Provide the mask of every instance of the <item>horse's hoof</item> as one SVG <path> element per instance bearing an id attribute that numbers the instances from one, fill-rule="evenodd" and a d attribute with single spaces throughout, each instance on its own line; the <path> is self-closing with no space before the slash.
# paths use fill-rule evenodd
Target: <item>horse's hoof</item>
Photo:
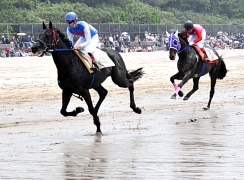
<path id="1" fill-rule="evenodd" d="M 83 112 L 84 112 L 84 108 L 80 107 L 77 107 L 76 110 L 77 114 Z"/>
<path id="2" fill-rule="evenodd" d="M 96 134 L 94 135 L 98 136 L 102 136 L 103 135 L 102 132 L 96 132 Z"/>
<path id="3" fill-rule="evenodd" d="M 179 91 L 178 94 L 180 97 L 184 97 L 182 96 L 184 95 L 182 91 Z"/>
<path id="4" fill-rule="evenodd" d="M 205 107 L 204 106 L 203 110 L 209 110 L 211 108 Z"/>
<path id="5" fill-rule="evenodd" d="M 142 114 L 140 113 L 142 112 L 140 108 L 137 107 L 135 112 L 138 114 Z"/>
<path id="6" fill-rule="evenodd" d="M 184 101 L 189 99 L 186 95 L 183 99 Z"/>
<path id="7" fill-rule="evenodd" d="M 176 99 L 176 94 L 175 94 L 171 96 L 171 99 Z"/>

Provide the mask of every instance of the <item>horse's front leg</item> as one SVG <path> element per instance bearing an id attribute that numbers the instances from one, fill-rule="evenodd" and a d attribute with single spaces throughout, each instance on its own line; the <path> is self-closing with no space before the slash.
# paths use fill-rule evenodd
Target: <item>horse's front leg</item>
<path id="1" fill-rule="evenodd" d="M 78 107 L 74 110 L 70 112 L 67 112 L 66 110 L 71 98 L 72 94 L 72 92 L 67 90 L 63 90 L 62 93 L 62 107 L 60 111 L 61 114 L 66 117 L 67 116 L 75 116 L 79 113 L 83 112 L 85 110 L 81 107 Z"/>
<path id="2" fill-rule="evenodd" d="M 172 82 L 175 92 L 174 93 L 171 97 L 171 99 L 176 99 L 176 97 L 178 94 L 181 98 L 183 96 L 183 92 L 181 91 L 179 86 L 175 83 L 175 79 L 181 80 L 181 75 L 180 77 L 179 71 L 178 73 L 170 77 L 170 81 Z"/>
<path id="3" fill-rule="evenodd" d="M 200 79 L 198 76 L 197 78 L 193 78 L 193 89 L 182 99 L 184 100 L 188 100 L 192 94 L 198 90 L 199 88 L 199 79 Z"/>
<path id="4" fill-rule="evenodd" d="M 97 129 L 96 133 L 98 134 L 101 133 L 100 125 L 100 121 L 98 116 L 97 115 L 98 108 L 97 111 L 94 107 L 92 102 L 90 93 L 88 89 L 84 89 L 80 92 L 82 93 L 82 97 L 83 97 L 88 107 L 88 109 L 90 113 L 93 117 L 93 123 L 96 125 Z"/>

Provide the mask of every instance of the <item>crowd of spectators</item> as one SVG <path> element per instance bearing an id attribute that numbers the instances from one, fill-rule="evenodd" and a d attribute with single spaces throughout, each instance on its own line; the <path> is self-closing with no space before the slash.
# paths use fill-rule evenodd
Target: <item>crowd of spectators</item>
<path id="1" fill-rule="evenodd" d="M 131 40 L 130 34 L 124 32 L 120 35 L 100 35 L 99 39 L 100 41 L 100 47 L 109 47 L 121 53 L 132 52 L 151 52 L 155 51 L 159 49 L 168 50 L 168 39 L 165 33 L 159 34 L 153 34 L 146 32 L 144 38 L 141 39 L 138 34 Z M 1 51 L 0 57 L 19 57 L 30 56 L 32 55 L 31 50 L 32 46 L 36 41 L 34 36 L 27 35 L 23 35 L 19 36 L 17 35 L 13 36 L 10 40 L 3 35 L 1 39 L 0 44 L 6 44 L 7 46 L 3 49 Z M 210 35 L 212 34 L 207 35 L 205 42 L 205 47 L 212 48 L 217 50 L 222 49 L 244 49 L 244 33 L 233 34 L 229 34 L 225 32 L 220 31 L 215 35 Z M 152 41 L 154 43 L 148 43 Z"/>
<path id="2" fill-rule="evenodd" d="M 101 46 L 105 47 L 109 47 L 121 53 L 130 52 L 151 52 L 156 50 L 157 48 L 162 46 L 163 45 L 161 35 L 153 34 L 152 34 L 145 32 L 145 36 L 141 41 L 141 38 L 137 34 L 131 41 L 131 35 L 126 32 L 124 32 L 120 35 L 101 35 L 100 38 L 100 42 Z M 147 42 L 155 42 L 153 43 L 145 43 Z"/>
<path id="3" fill-rule="evenodd" d="M 1 50 L 1 52 L 0 56 L 3 57 L 21 57 L 28 56 L 32 55 L 31 50 L 32 45 L 35 43 L 35 38 L 33 35 L 32 37 L 29 35 L 17 35 L 13 36 L 10 40 L 6 37 L 3 35 L 1 39 L 1 40 L 0 44 L 4 44 L 5 45 L 4 49 Z"/>
<path id="4" fill-rule="evenodd" d="M 218 35 L 207 35 L 206 41 L 205 42 L 205 46 L 211 48 L 213 48 L 217 50 L 222 49 L 244 49 L 244 35 L 243 33 L 233 34 L 233 33 L 229 35 L 227 32 L 221 32 L 221 31 L 216 34 Z"/>
<path id="5" fill-rule="evenodd" d="M 167 51 L 168 49 L 168 39 L 166 35 L 166 33 L 160 34 L 153 34 L 146 32 L 145 31 L 145 35 L 143 39 L 141 40 L 139 36 L 137 34 L 132 42 L 130 39 L 130 35 L 128 34 L 117 35 L 113 36 L 114 35 L 106 36 L 102 36 L 101 35 L 100 40 L 103 46 L 112 48 L 119 52 L 150 52 L 155 51 L 159 49 L 162 50 L 162 49 Z M 205 41 L 205 47 L 212 48 L 216 50 L 225 49 L 244 49 L 244 33 L 230 34 L 226 33 L 228 32 L 223 32 L 219 31 L 216 35 L 210 35 L 212 34 L 207 35 L 207 37 Z M 152 46 L 148 43 L 143 43 L 147 45 L 141 46 L 142 42 L 154 42 Z"/>

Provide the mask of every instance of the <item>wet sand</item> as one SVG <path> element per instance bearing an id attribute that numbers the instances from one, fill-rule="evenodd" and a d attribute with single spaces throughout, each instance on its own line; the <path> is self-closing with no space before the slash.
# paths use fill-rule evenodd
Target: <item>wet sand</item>
<path id="1" fill-rule="evenodd" d="M 103 86 L 110 92 L 99 110 L 99 114 L 103 136 L 95 136 L 96 128 L 84 102 L 73 97 L 67 110 L 72 110 L 78 106 L 84 107 L 86 111 L 75 117 L 64 117 L 59 113 L 61 106 L 61 91 L 57 84 L 57 71 L 51 57 L 37 57 L 0 59 L 0 168 L 0 179 L 110 179 L 181 179 L 244 179 L 244 131 L 243 118 L 244 92 L 242 83 L 244 82 L 244 55 L 243 50 L 230 50 L 226 51 L 219 51 L 223 56 L 229 72 L 225 78 L 217 81 L 214 97 L 210 111 L 201 110 L 207 106 L 210 87 L 210 80 L 208 75 L 201 78 L 199 89 L 187 102 L 178 96 L 176 100 L 169 99 L 173 93 L 173 88 L 169 80 L 170 76 L 177 72 L 176 61 L 169 61 L 168 52 L 163 51 L 146 53 L 128 53 L 122 55 L 129 70 L 144 67 L 145 73 L 144 77 L 135 83 L 135 99 L 137 106 L 143 110 L 141 115 L 136 114 L 129 108 L 129 93 L 127 89 L 119 88 L 108 78 Z M 192 88 L 191 79 L 182 89 L 185 94 Z M 90 90 L 95 103 L 98 97 L 94 90 Z"/>

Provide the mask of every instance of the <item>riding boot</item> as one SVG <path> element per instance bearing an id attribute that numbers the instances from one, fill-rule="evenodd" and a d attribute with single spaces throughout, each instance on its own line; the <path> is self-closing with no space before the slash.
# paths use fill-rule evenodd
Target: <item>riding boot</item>
<path id="1" fill-rule="evenodd" d="M 203 52 L 205 55 L 205 59 L 202 61 L 206 62 L 209 62 L 210 61 L 207 54 L 205 50 Z"/>
<path id="2" fill-rule="evenodd" d="M 92 67 L 90 69 L 95 72 L 100 72 L 100 70 L 98 65 L 94 57 L 91 53 L 88 53 L 92 60 Z"/>

